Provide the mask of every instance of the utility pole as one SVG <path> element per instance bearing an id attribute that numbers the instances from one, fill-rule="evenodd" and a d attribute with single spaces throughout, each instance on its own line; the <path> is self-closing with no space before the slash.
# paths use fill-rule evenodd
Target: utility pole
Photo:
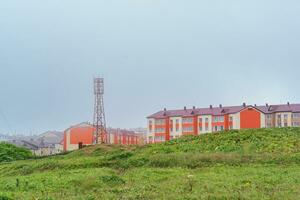
<path id="1" fill-rule="evenodd" d="M 102 78 L 94 78 L 94 93 L 95 97 L 94 114 L 94 127 L 96 128 L 94 136 L 95 140 L 94 143 L 96 144 L 101 143 L 107 143 L 107 138 L 106 123 L 104 107 L 104 79 Z"/>

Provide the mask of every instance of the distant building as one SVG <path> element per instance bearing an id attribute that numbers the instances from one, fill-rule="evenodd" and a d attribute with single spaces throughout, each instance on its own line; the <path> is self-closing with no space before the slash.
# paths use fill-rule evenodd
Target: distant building
<path id="1" fill-rule="evenodd" d="M 223 107 L 221 104 L 219 107 L 210 106 L 209 108 L 195 108 L 189 109 L 185 108 L 181 110 L 169 110 L 165 109 L 154 114 L 148 117 L 147 143 L 165 142 L 179 137 L 183 135 L 197 135 L 220 131 L 224 130 L 239 129 L 272 128 L 271 127 L 300 127 L 300 104 L 292 104 L 288 103 L 283 105 L 275 105 L 255 106 L 248 105 L 244 104 L 240 106 Z"/>
<path id="2" fill-rule="evenodd" d="M 80 124 L 73 126 L 64 131 L 63 147 L 64 151 L 71 151 L 76 150 L 82 147 L 90 145 L 94 145 L 93 144 L 95 140 L 94 135 L 96 129 L 94 126 L 89 123 L 80 123 Z M 120 129 L 116 129 L 108 128 L 107 130 L 108 134 L 103 137 L 107 138 L 109 144 L 134 145 L 139 143 L 139 134 L 134 133 L 136 132 Z"/>
<path id="3" fill-rule="evenodd" d="M 46 156 L 58 154 L 63 152 L 63 149 L 61 144 L 45 144 L 42 140 L 41 142 L 32 140 L 29 141 L 25 140 L 13 139 L 15 140 L 11 140 L 7 141 L 8 143 L 13 144 L 17 146 L 29 149 L 34 155 L 39 156 Z M 61 146 L 56 146 L 59 145 Z"/>
<path id="4" fill-rule="evenodd" d="M 0 142 L 7 141 L 9 139 L 8 136 L 0 134 Z"/>
<path id="5" fill-rule="evenodd" d="M 60 144 L 63 139 L 64 132 L 63 134 L 63 132 L 55 131 L 48 131 L 39 135 L 35 138 L 36 141 L 40 141 L 40 142 L 42 141 L 46 144 Z"/>

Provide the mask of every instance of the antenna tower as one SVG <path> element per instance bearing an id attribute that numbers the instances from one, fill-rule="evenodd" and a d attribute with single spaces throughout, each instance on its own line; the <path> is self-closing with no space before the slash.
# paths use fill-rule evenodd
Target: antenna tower
<path id="1" fill-rule="evenodd" d="M 107 139 L 106 124 L 104 106 L 104 79 L 102 78 L 94 78 L 94 93 L 95 97 L 94 114 L 94 127 L 96 128 L 94 137 L 95 139 L 94 143 L 96 144 L 101 143 L 107 143 Z"/>

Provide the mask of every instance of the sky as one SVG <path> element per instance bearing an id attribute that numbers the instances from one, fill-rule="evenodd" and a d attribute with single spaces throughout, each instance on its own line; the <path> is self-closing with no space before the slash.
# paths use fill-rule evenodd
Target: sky
<path id="1" fill-rule="evenodd" d="M 108 126 L 123 128 L 145 127 L 147 116 L 165 108 L 170 109 L 180 109 L 185 106 L 207 107 L 211 104 L 216 106 L 220 104 L 227 105 L 256 104 L 300 103 L 300 47 L 300 0 L 253 0 L 249 1 L 231 0 L 185 0 L 44 0 L 8 0 L 0 2 L 0 133 L 35 134 L 50 130 L 63 130 L 77 123 L 93 120 L 93 77 L 102 76 L 105 80 L 105 109 Z"/>

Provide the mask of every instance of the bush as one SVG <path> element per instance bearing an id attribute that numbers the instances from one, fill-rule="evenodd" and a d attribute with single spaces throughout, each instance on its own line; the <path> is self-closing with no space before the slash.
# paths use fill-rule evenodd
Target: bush
<path id="1" fill-rule="evenodd" d="M 0 194 L 0 200 L 13 200 L 13 199 L 7 196 L 3 195 Z"/>
<path id="2" fill-rule="evenodd" d="M 125 184 L 125 181 L 121 178 L 120 177 L 115 175 L 110 175 L 112 176 L 102 176 L 101 179 L 102 182 L 109 185 L 118 185 Z"/>
<path id="3" fill-rule="evenodd" d="M 4 143 L 0 143 L 0 162 L 10 162 L 16 160 L 22 160 L 27 159 L 32 157 L 32 153 L 28 150 L 24 148 L 17 147 L 11 144 Z"/>

